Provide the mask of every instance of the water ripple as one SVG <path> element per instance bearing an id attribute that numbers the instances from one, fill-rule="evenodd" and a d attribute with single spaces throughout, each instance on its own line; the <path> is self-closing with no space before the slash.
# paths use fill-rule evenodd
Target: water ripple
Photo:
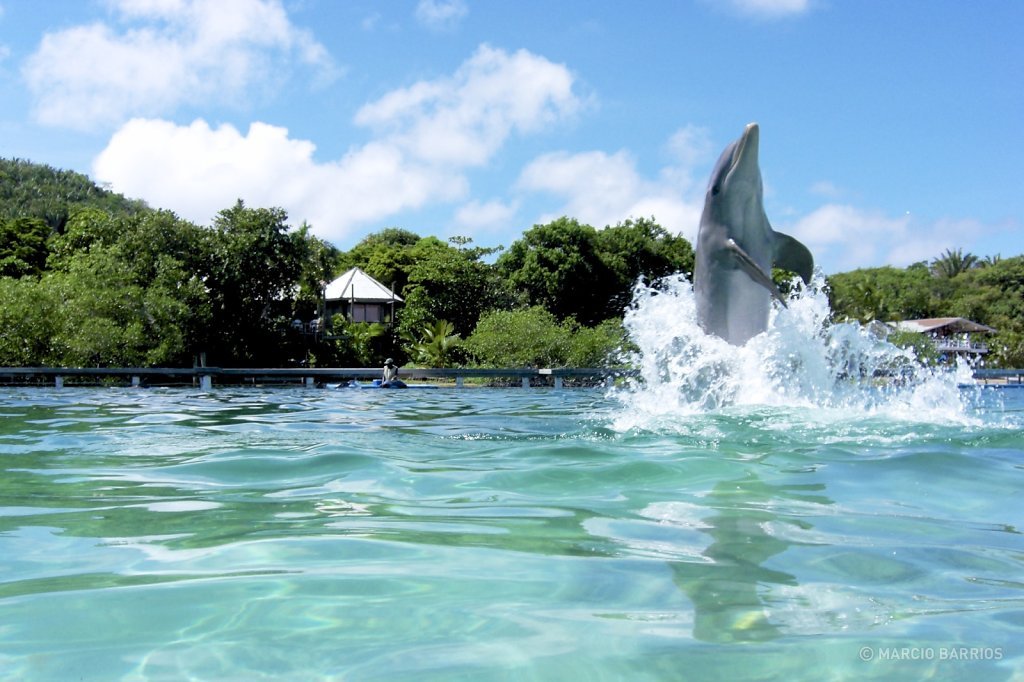
<path id="1" fill-rule="evenodd" d="M 884 679 L 912 672 L 939 678 L 1007 678 L 1009 668 L 994 659 L 949 663 L 946 668 L 868 665 L 856 655 L 861 647 L 971 645 L 1001 647 L 1010 660 L 1024 630 L 1024 511 L 1016 501 L 1024 478 L 1022 430 L 1006 428 L 1019 398 L 979 404 L 976 425 L 929 423 L 872 416 L 835 418 L 794 407 L 733 408 L 678 416 L 663 428 L 615 430 L 622 403 L 595 391 L 466 390 L 392 394 L 249 388 L 202 393 L 177 390 L 16 390 L 2 403 L 0 429 L 0 676 L 15 679 L 674 679 L 682 668 L 698 678 L 809 678 L 820 660 L 835 661 L 839 676 Z"/>

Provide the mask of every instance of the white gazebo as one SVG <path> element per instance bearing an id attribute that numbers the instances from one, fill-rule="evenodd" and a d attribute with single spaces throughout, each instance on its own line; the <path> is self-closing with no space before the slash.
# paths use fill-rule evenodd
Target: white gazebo
<path id="1" fill-rule="evenodd" d="M 404 300 L 393 291 L 357 267 L 353 267 L 326 286 L 324 298 L 326 319 L 330 320 L 334 315 L 341 314 L 348 320 L 353 322 L 382 323 L 394 320 L 394 305 Z"/>

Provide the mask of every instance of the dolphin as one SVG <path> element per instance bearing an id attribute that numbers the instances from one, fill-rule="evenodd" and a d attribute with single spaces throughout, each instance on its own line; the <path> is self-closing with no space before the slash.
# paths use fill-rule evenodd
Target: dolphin
<path id="1" fill-rule="evenodd" d="M 812 276 L 813 258 L 809 250 L 794 237 L 772 230 L 763 207 L 763 186 L 758 162 L 759 128 L 755 122 L 747 125 L 742 136 L 725 149 L 714 167 L 708 187 L 697 240 L 694 275 L 694 291 L 698 322 L 706 333 L 715 335 L 734 345 L 741 345 L 767 328 L 771 300 L 773 296 L 785 305 L 783 298 L 771 277 L 771 267 L 776 266 L 797 273 L 807 284 Z"/>

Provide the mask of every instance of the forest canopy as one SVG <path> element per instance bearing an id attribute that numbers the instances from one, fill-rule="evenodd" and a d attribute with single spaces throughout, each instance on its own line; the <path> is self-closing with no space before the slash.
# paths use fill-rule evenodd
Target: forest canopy
<path id="1" fill-rule="evenodd" d="M 221 211 L 207 227 L 98 187 L 86 176 L 20 160 L 0 160 L 0 366 L 191 366 L 202 353 L 209 364 L 224 366 L 373 366 L 387 356 L 427 366 L 600 366 L 613 364 L 626 341 L 621 319 L 638 280 L 652 282 L 676 272 L 693 273 L 693 245 L 659 225 L 653 217 L 632 219 L 599 229 L 567 216 L 530 228 L 506 248 L 480 248 L 461 235 L 445 240 L 396 227 L 383 228 L 344 252 L 313 235 L 310 225 L 293 226 L 283 209 L 249 207 L 240 202 Z M 833 275 L 826 281 L 835 320 L 863 321 L 962 316 L 995 328 L 989 366 L 1024 366 L 1024 257 L 984 258 L 953 249 L 909 268 L 878 267 Z M 393 325 L 352 323 L 343 319 L 323 320 L 327 333 L 308 334 L 308 323 L 323 314 L 322 287 L 354 265 L 394 290 L 405 301 Z"/>

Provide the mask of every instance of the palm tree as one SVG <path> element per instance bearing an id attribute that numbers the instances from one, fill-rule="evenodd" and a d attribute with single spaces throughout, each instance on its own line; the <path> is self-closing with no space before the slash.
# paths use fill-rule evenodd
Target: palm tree
<path id="1" fill-rule="evenodd" d="M 938 257 L 933 260 L 931 264 L 932 273 L 936 276 L 951 279 L 964 272 L 977 266 L 979 262 L 978 257 L 970 253 L 963 253 L 961 249 L 957 248 L 956 250 L 948 249 Z"/>
<path id="2" fill-rule="evenodd" d="M 452 354 L 461 339 L 459 335 L 454 332 L 454 325 L 446 320 L 439 320 L 430 325 L 426 325 L 422 328 L 423 334 L 419 342 L 414 345 L 413 349 L 419 361 L 432 367 L 442 368 L 448 366 Z"/>
<path id="3" fill-rule="evenodd" d="M 841 306 L 846 310 L 847 314 L 862 323 L 866 323 L 884 318 L 886 307 L 878 288 L 873 282 L 865 280 L 854 283 L 846 297 L 841 302 Z"/>

